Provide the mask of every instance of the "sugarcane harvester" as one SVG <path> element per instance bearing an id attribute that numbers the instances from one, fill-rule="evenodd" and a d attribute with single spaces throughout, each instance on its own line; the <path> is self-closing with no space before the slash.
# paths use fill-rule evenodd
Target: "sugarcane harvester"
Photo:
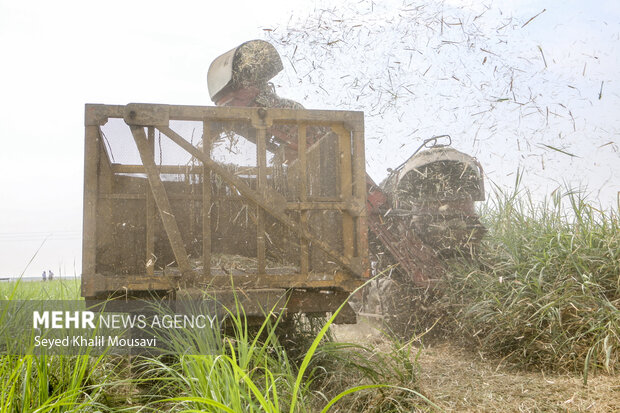
<path id="1" fill-rule="evenodd" d="M 456 254 L 473 252 L 486 231 L 474 209 L 474 202 L 484 200 L 483 170 L 476 159 L 451 147 L 450 137 L 445 135 L 427 139 L 407 161 L 390 172 L 389 176 L 379 186 L 366 174 L 366 206 L 370 236 L 370 250 L 373 267 L 386 267 L 393 265 L 403 280 L 421 286 L 432 284 L 443 274 L 441 259 Z M 284 68 L 281 59 L 273 45 L 263 40 L 253 40 L 242 44 L 215 59 L 209 68 L 208 83 L 210 97 L 217 106 L 303 109 L 302 105 L 297 102 L 279 97 L 270 81 Z M 299 141 L 289 128 L 275 125 L 268 130 L 270 148 L 276 153 L 281 153 L 285 163 L 293 163 L 298 157 Z M 308 128 L 305 144 L 311 150 L 331 133 L 329 127 Z"/>
<path id="2" fill-rule="evenodd" d="M 408 285 L 428 286 L 442 274 L 441 258 L 474 248 L 484 232 L 473 209 L 473 202 L 484 198 L 482 170 L 475 159 L 435 140 L 391 172 L 379 186 L 366 174 L 363 112 L 310 110 L 291 100 L 278 97 L 270 80 L 284 68 L 276 49 L 267 42 L 254 39 L 216 58 L 208 70 L 208 89 L 217 107 L 134 103 L 123 105 L 87 104 L 85 110 L 84 201 L 81 294 L 87 301 L 104 302 L 109 298 L 202 297 L 206 291 L 230 309 L 238 299 L 246 314 L 259 320 L 267 313 L 324 315 L 334 311 L 371 276 L 372 268 L 394 267 Z M 335 322 L 354 323 L 357 315 L 347 304 Z M 243 148 L 236 153 L 236 142 Z"/>

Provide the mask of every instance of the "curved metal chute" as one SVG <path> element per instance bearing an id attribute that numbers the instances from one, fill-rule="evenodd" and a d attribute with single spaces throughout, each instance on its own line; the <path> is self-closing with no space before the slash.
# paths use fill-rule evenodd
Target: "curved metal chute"
<path id="1" fill-rule="evenodd" d="M 207 80 L 210 96 L 213 101 L 217 101 L 220 97 L 231 91 L 250 86 L 257 87 L 266 83 L 280 72 L 283 68 L 282 60 L 274 46 L 264 40 L 251 40 L 217 57 L 210 66 L 208 71 Z"/>
<path id="2" fill-rule="evenodd" d="M 452 200 L 465 199 L 473 201 L 485 200 L 482 169 L 476 158 L 449 147 L 435 147 L 418 153 L 410 158 L 383 183 L 383 188 L 398 200 L 408 202 L 423 200 Z"/>

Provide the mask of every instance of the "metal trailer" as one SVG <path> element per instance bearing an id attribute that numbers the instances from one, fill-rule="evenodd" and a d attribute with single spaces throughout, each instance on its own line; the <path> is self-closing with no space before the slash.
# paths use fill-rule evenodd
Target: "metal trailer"
<path id="1" fill-rule="evenodd" d="M 335 311 L 351 292 L 369 277 L 367 205 L 363 112 L 143 104 L 113 105 L 87 104 L 85 110 L 85 129 L 82 297 L 95 301 L 115 297 L 175 296 L 181 293 L 198 294 L 206 289 L 228 303 L 235 292 L 249 315 L 261 316 L 272 308 L 289 313 L 323 314 Z M 275 143 L 274 131 L 283 129 L 297 141 L 297 157 L 291 161 Z M 228 160 L 225 148 L 228 140 L 243 143 L 248 165 Z M 336 322 L 355 323 L 355 314 L 347 305 Z"/>

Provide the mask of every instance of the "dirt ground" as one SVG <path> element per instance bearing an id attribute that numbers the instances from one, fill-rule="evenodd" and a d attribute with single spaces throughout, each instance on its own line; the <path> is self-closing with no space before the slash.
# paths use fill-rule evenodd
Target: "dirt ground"
<path id="1" fill-rule="evenodd" d="M 429 398 L 447 412 L 620 412 L 620 376 L 598 375 L 589 378 L 587 386 L 583 385 L 582 377 L 573 375 L 550 375 L 537 372 L 526 372 L 513 369 L 503 364 L 498 360 L 486 359 L 470 349 L 464 349 L 449 343 L 442 343 L 431 346 L 427 346 L 422 350 L 420 358 L 420 387 Z M 345 342 L 370 343 L 380 348 L 385 340 L 376 328 L 376 322 L 361 319 L 357 325 L 336 326 L 335 335 L 337 340 Z"/>

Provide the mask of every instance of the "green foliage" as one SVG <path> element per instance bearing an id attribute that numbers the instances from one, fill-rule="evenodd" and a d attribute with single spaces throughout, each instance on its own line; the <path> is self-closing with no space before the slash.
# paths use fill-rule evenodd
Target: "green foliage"
<path id="1" fill-rule="evenodd" d="M 103 357 L 91 357 L 87 355 L 70 357 L 64 356 L 30 356 L 16 357 L 7 355 L 0 357 L 0 412 L 62 412 L 71 411 L 78 412 L 99 411 L 106 410 L 102 403 L 107 379 L 100 374 L 104 371 L 103 362 Z"/>
<path id="2" fill-rule="evenodd" d="M 0 283 L 0 300 L 81 300 L 80 289 L 80 279 L 57 279 L 45 282 L 39 281 L 23 281 L 19 279 L 15 281 Z"/>
<path id="3" fill-rule="evenodd" d="M 605 212 L 587 202 L 582 193 L 572 190 L 556 191 L 542 203 L 534 202 L 529 192 L 518 191 L 518 183 L 513 193 L 496 192 L 492 203 L 487 204 L 482 215 L 489 230 L 477 260 L 459 260 L 451 263 L 449 273 L 440 287 L 442 291 L 434 303 L 435 311 L 439 308 L 447 321 L 443 327 L 476 339 L 485 351 L 507 359 L 519 365 L 551 370 L 583 370 L 585 381 L 589 370 L 598 367 L 610 372 L 617 368 L 620 360 L 620 231 L 617 211 Z"/>
<path id="4" fill-rule="evenodd" d="M 90 356 L 88 348 L 82 356 L 42 356 L 28 355 L 20 357 L 6 354 L 0 355 L 0 413 L 11 412 L 70 412 L 107 411 L 105 404 L 107 386 L 114 380 L 110 372 L 110 367 L 103 356 L 96 357 Z M 56 280 L 49 282 L 24 282 L 19 280 L 14 282 L 0 284 L 0 299 L 5 301 L 18 300 L 79 300 L 79 280 Z M 19 317 L 20 314 L 6 314 L 6 306 L 1 306 L 0 311 L 0 331 L 4 325 L 5 317 Z"/>
<path id="5" fill-rule="evenodd" d="M 197 338 L 192 332 L 183 329 L 172 331 L 168 339 L 171 343 L 171 354 L 167 361 L 161 358 L 150 358 L 145 360 L 142 367 L 144 374 L 141 379 L 145 382 L 156 380 L 161 383 L 151 402 L 152 406 L 169 405 L 174 409 L 186 412 L 206 411 L 211 412 L 300 412 L 327 411 L 343 400 L 349 400 L 360 392 L 373 392 L 389 390 L 392 397 L 401 397 L 405 395 L 415 400 L 417 405 L 433 406 L 427 399 L 415 390 L 416 382 L 410 346 L 402 345 L 396 352 L 385 355 L 375 352 L 379 364 L 366 363 L 361 367 L 362 352 L 371 350 L 354 346 L 330 347 L 320 347 L 340 309 L 333 314 L 331 318 L 322 324 L 297 362 L 291 361 L 286 349 L 282 347 L 278 338 L 280 318 L 270 315 L 257 327 L 250 326 L 241 306 L 236 302 L 236 308 L 228 310 L 227 319 L 229 335 L 222 334 L 223 329 L 214 329 L 211 334 Z M 323 378 L 315 381 L 322 374 L 333 375 L 349 374 L 348 384 L 332 392 L 316 383 L 331 384 Z M 363 375 L 352 375 L 348 369 L 359 365 Z M 408 402 L 406 408 L 372 411 L 411 411 L 412 404 Z M 317 354 L 321 359 L 331 358 L 332 363 L 316 363 Z M 393 371 L 389 371 L 399 363 L 407 367 Z M 403 380 L 390 380 L 402 374 Z M 335 369 L 328 373 L 325 364 Z M 351 386 L 352 378 L 359 384 Z M 288 341 L 294 336 L 289 330 Z M 184 354 L 179 358 L 173 354 Z M 318 326 L 312 324 L 311 330 Z"/>
<path id="6" fill-rule="evenodd" d="M 123 380 L 114 370 L 128 360 L 106 356 L 93 357 L 87 352 L 81 356 L 0 356 L 0 412 L 131 411 L 158 411 L 162 409 L 177 411 L 250 412 L 304 412 L 341 410 L 352 411 L 409 411 L 420 406 L 427 410 L 435 406 L 417 390 L 416 360 L 412 358 L 412 345 L 399 345 L 385 354 L 373 348 L 333 343 L 330 337 L 330 326 L 340 310 L 328 320 L 311 318 L 284 323 L 273 314 L 257 325 L 252 324 L 237 301 L 234 308 L 227 311 L 226 322 L 212 329 L 171 329 L 165 332 L 170 354 L 164 356 L 134 360 L 132 376 Z M 16 283 L 2 289 L 5 299 L 75 299 L 78 291 L 57 281 L 53 283 Z M 117 407 L 119 396 L 113 392 L 120 387 L 132 389 L 134 406 Z M 345 378 L 339 386 L 333 386 L 333 377 Z M 279 342 L 285 336 L 286 348 Z"/>

